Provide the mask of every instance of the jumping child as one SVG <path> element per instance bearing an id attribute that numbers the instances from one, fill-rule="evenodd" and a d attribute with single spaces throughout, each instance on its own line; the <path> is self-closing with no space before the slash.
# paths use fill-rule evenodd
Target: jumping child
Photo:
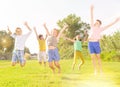
<path id="1" fill-rule="evenodd" d="M 64 38 L 74 43 L 74 60 L 72 65 L 72 69 L 73 71 L 76 64 L 78 57 L 81 61 L 78 66 L 78 70 L 80 70 L 81 66 L 84 64 L 84 60 L 81 52 L 82 50 L 82 41 L 81 43 L 80 38 L 81 40 L 80 35 L 76 35 L 75 39 L 71 39 L 64 36 Z"/>
<path id="2" fill-rule="evenodd" d="M 107 29 L 111 26 L 113 25 L 120 20 L 120 18 L 118 18 L 114 21 L 106 26 L 101 27 L 102 23 L 100 20 L 96 20 L 96 22 L 94 23 L 93 10 L 94 9 L 93 4 L 90 9 L 91 14 L 90 12 L 91 16 L 91 20 L 90 27 L 91 25 L 90 34 L 88 38 L 88 42 L 89 40 L 88 46 L 90 53 L 92 61 L 94 68 L 94 73 L 96 76 L 97 71 L 99 68 L 99 70 L 102 74 L 102 67 L 100 55 L 101 51 L 100 45 L 99 40 L 100 42 L 100 36 L 101 32 Z M 97 60 L 98 62 L 98 67 L 97 69 Z"/>
<path id="3" fill-rule="evenodd" d="M 39 45 L 39 49 L 38 58 L 39 64 L 42 64 L 42 59 L 44 62 L 44 66 L 46 66 L 47 59 L 46 54 L 46 40 L 45 42 L 46 38 L 44 39 L 43 35 L 42 34 L 38 35 L 35 27 L 34 26 L 34 31 L 36 35 Z"/>
<path id="4" fill-rule="evenodd" d="M 22 35 L 22 29 L 19 27 L 17 27 L 14 34 L 13 34 L 12 33 L 8 27 L 9 34 L 12 34 L 12 35 L 11 35 L 15 40 L 14 49 L 12 57 L 12 66 L 15 66 L 18 60 L 20 61 L 20 65 L 21 67 L 25 66 L 26 62 L 25 58 L 24 57 L 24 53 L 25 43 L 28 37 L 31 33 L 31 29 L 28 25 L 26 21 L 24 24 L 26 26 L 29 31 L 27 34 Z"/>
<path id="5" fill-rule="evenodd" d="M 46 26 L 46 24 L 44 24 L 44 27 L 46 31 L 48 38 L 47 39 L 48 53 L 48 58 L 49 66 L 52 70 L 54 74 L 55 72 L 55 67 L 53 66 L 55 65 L 58 69 L 58 73 L 62 72 L 61 71 L 61 68 L 59 62 L 60 58 L 57 46 L 58 41 L 62 33 L 67 27 L 68 26 L 64 26 L 62 30 L 58 33 L 58 31 L 55 27 L 51 32 L 52 33 L 49 32 Z M 53 60 L 54 61 L 54 65 L 53 64 Z"/>

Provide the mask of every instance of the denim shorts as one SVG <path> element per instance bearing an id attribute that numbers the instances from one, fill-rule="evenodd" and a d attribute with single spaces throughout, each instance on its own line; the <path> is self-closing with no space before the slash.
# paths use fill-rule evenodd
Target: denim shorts
<path id="1" fill-rule="evenodd" d="M 13 53 L 12 58 L 12 62 L 15 62 L 20 61 L 21 64 L 25 62 L 24 55 L 24 50 L 15 50 Z"/>
<path id="2" fill-rule="evenodd" d="M 100 43 L 98 42 L 89 42 L 88 45 L 89 50 L 90 54 L 100 54 L 101 52 Z"/>
<path id="3" fill-rule="evenodd" d="M 57 61 L 61 60 L 60 59 L 59 52 L 58 54 L 58 49 L 56 48 L 54 49 L 48 49 L 48 62 Z"/>

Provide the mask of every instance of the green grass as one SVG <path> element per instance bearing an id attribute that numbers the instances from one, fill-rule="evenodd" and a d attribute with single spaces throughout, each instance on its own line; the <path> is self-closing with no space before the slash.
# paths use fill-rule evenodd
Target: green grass
<path id="1" fill-rule="evenodd" d="M 51 70 L 48 66 L 48 63 L 46 67 L 46 69 L 42 64 L 42 66 L 38 64 L 37 60 L 28 60 L 26 66 L 22 68 L 21 68 L 18 63 L 15 67 L 12 67 L 10 64 L 12 63 L 9 61 L 4 61 L 0 60 L 0 87 L 120 87 L 120 62 L 103 62 L 103 75 L 97 74 L 96 77 L 93 73 L 93 67 L 90 60 L 85 60 L 85 63 L 81 69 L 82 70 L 77 70 L 78 66 L 75 66 L 75 70 L 73 72 L 71 68 L 72 60 L 61 60 L 60 62 L 62 71 L 60 75 L 56 73 L 54 76 Z M 57 72 L 57 69 L 56 70 Z"/>

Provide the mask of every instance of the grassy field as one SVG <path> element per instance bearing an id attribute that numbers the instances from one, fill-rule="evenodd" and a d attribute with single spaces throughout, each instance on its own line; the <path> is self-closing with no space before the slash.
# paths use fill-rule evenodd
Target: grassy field
<path id="1" fill-rule="evenodd" d="M 12 63 L 9 61 L 4 61 L 0 60 L 0 87 L 120 87 L 120 62 L 103 62 L 103 75 L 97 74 L 96 77 L 93 73 L 93 68 L 90 60 L 86 60 L 85 64 L 84 65 L 81 69 L 82 70 L 78 70 L 78 66 L 76 66 L 74 71 L 71 70 L 71 68 L 72 60 L 61 60 L 60 62 L 62 70 L 62 72 L 60 75 L 56 73 L 57 74 L 53 75 L 51 70 L 49 69 L 48 64 L 45 68 L 43 65 L 41 67 L 38 63 L 37 60 L 28 60 L 26 66 L 22 68 L 21 68 L 18 63 L 15 67 L 12 67 L 10 64 Z"/>

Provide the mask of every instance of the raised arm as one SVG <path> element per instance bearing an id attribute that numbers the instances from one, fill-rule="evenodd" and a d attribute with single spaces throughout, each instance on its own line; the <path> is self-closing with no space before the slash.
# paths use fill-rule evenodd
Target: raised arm
<path id="1" fill-rule="evenodd" d="M 90 10 L 90 17 L 91 17 L 90 21 L 90 25 L 93 26 L 94 24 L 94 19 L 93 15 L 94 17 L 93 11 L 94 7 L 95 6 L 91 5 Z"/>
<path id="2" fill-rule="evenodd" d="M 117 17 L 119 18 L 115 18 L 117 19 L 106 26 L 103 27 L 104 30 L 107 29 L 116 23 L 120 20 L 120 17 Z"/>
<path id="3" fill-rule="evenodd" d="M 11 35 L 12 33 L 8 26 L 7 25 L 8 34 Z"/>
<path id="4" fill-rule="evenodd" d="M 45 35 L 45 41 L 47 39 L 47 35 Z"/>
<path id="5" fill-rule="evenodd" d="M 36 29 L 36 27 L 32 28 L 34 29 L 35 34 L 37 38 L 38 39 L 39 39 Z"/>
<path id="6" fill-rule="evenodd" d="M 64 30 L 68 28 L 68 27 L 67 23 L 59 33 L 57 37 L 58 40 L 62 34 Z"/>
<path id="7" fill-rule="evenodd" d="M 65 39 L 70 41 L 74 43 L 76 41 L 74 40 L 64 36 Z"/>
<path id="8" fill-rule="evenodd" d="M 29 26 L 27 22 L 24 23 L 24 24 L 30 32 L 31 31 L 33 30 L 29 27 Z"/>
<path id="9" fill-rule="evenodd" d="M 43 24 L 43 25 L 46 31 L 47 36 L 50 36 L 50 34 L 47 27 L 46 28 L 46 23 Z"/>

